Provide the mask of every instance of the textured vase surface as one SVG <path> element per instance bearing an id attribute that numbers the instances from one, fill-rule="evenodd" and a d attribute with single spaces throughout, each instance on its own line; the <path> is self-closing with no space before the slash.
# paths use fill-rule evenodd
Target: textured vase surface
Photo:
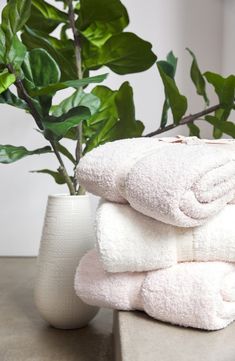
<path id="1" fill-rule="evenodd" d="M 89 199 L 88 195 L 80 196 L 56 195 L 54 196 L 49 196 L 48 200 L 43 229 L 38 260 L 38 264 L 37 277 L 35 287 L 35 303 L 42 317 L 51 325 L 57 328 L 66 329 L 70 329 L 83 327 L 98 313 L 98 308 L 89 306 L 83 303 L 76 295 L 74 289 L 74 274 L 80 260 L 85 253 L 94 246 L 94 234 Z"/>

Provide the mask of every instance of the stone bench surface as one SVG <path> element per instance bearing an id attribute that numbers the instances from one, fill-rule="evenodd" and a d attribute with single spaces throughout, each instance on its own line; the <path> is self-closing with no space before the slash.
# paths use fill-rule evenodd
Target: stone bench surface
<path id="1" fill-rule="evenodd" d="M 114 344 L 116 361 L 235 361 L 235 322 L 223 330 L 215 331 L 205 331 L 175 326 L 153 320 L 144 313 L 140 312 L 134 312 L 114 311 Z"/>

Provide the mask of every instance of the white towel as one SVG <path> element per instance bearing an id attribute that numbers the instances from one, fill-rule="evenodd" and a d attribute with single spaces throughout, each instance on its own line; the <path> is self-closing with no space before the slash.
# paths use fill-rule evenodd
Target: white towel
<path id="1" fill-rule="evenodd" d="M 86 303 L 100 307 L 106 307 L 121 310 L 143 310 L 152 317 L 159 320 L 187 327 L 192 327 L 210 330 L 217 330 L 225 327 L 235 319 L 235 264 L 219 262 L 191 263 L 182 263 L 168 269 L 161 270 L 142 273 L 108 273 L 104 271 L 95 250 L 92 250 L 83 257 L 77 270 L 75 278 L 75 289 L 78 296 Z"/>
<path id="2" fill-rule="evenodd" d="M 137 138 L 115 141 L 101 146 L 91 151 L 82 158 L 77 169 L 78 181 L 90 192 L 115 202 L 127 202 L 139 212 L 168 224 L 185 227 L 190 227 L 203 224 L 212 216 L 219 212 L 225 205 L 233 200 L 235 193 L 235 149 L 234 142 L 216 144 L 193 138 L 185 138 L 179 143 L 172 143 L 158 139 Z"/>
<path id="3" fill-rule="evenodd" d="M 98 254 L 103 264 L 104 269 L 110 272 L 124 272 L 129 271 L 136 272 L 152 270 L 173 266 L 179 262 L 192 261 L 220 261 L 235 262 L 235 205 L 227 205 L 220 213 L 213 217 L 205 224 L 201 226 L 188 228 L 182 228 L 169 225 L 143 215 L 126 204 L 120 204 L 104 201 L 99 204 L 96 216 L 96 237 Z"/>

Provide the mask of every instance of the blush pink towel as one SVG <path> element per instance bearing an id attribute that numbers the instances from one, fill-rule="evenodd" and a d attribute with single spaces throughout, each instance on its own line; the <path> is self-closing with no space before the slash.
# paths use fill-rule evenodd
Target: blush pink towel
<path id="1" fill-rule="evenodd" d="M 225 205 L 233 200 L 235 193 L 235 150 L 234 141 L 228 143 L 224 140 L 222 144 L 207 143 L 207 141 L 192 138 L 184 138 L 180 143 L 173 143 L 156 138 L 152 139 L 145 138 L 127 139 L 104 144 L 86 154 L 81 160 L 77 169 L 77 176 L 79 183 L 85 187 L 88 191 L 111 201 L 124 203 L 128 202 L 131 207 L 143 214 L 165 223 L 183 227 L 192 227 L 203 224 L 211 217 L 219 212 Z"/>
<path id="2" fill-rule="evenodd" d="M 170 268 L 156 271 L 137 273 L 119 273 L 111 274 L 104 271 L 102 265 L 99 260 L 96 251 L 92 250 L 84 256 L 77 270 L 75 278 L 75 289 L 78 296 L 85 302 L 91 305 L 116 309 L 121 310 L 143 310 L 149 315 L 156 319 L 178 325 L 209 330 L 217 330 L 225 327 L 235 320 L 235 264 L 221 262 L 193 263 L 182 263 Z"/>

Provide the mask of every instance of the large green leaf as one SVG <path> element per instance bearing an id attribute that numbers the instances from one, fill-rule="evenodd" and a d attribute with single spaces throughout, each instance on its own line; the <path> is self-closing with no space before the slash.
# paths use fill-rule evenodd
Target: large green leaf
<path id="1" fill-rule="evenodd" d="M 207 81 L 212 85 L 213 85 L 215 91 L 219 98 L 223 87 L 224 86 L 225 78 L 224 78 L 220 75 L 216 73 L 211 72 L 207 71 L 209 72 L 205 72 L 204 75 Z"/>
<path id="2" fill-rule="evenodd" d="M 113 71 L 118 74 L 126 74 L 140 72 L 148 69 L 154 64 L 157 58 L 155 54 L 151 51 L 152 45 L 148 42 L 144 41 L 135 34 L 126 32 L 115 35 L 108 39 L 104 45 L 100 48 L 91 45 L 87 42 L 84 42 L 82 51 L 83 51 L 84 66 L 88 69 L 97 69 L 104 65 L 108 66 Z"/>
<path id="3" fill-rule="evenodd" d="M 3 63 L 5 63 L 5 59 L 6 45 L 5 33 L 4 32 L 2 29 L 1 25 L 0 27 L 0 64 Z"/>
<path id="4" fill-rule="evenodd" d="M 118 114 L 115 99 L 118 91 L 114 91 L 105 86 L 96 86 L 91 92 L 100 99 L 101 103 L 99 111 L 92 116 L 85 122 L 83 124 L 83 133 L 87 141 L 85 152 L 89 151 L 100 144 L 104 143 L 107 135 L 110 130 L 111 130 L 118 120 Z"/>
<path id="5" fill-rule="evenodd" d="M 92 94 L 99 98 L 100 102 L 100 104 L 99 111 L 92 116 L 88 121 L 88 125 L 93 125 L 99 123 L 108 119 L 113 118 L 117 119 L 118 116 L 115 102 L 115 98 L 118 91 L 109 89 L 109 88 L 105 86 L 99 85 L 100 86 L 96 86 L 92 91 Z"/>
<path id="6" fill-rule="evenodd" d="M 26 55 L 27 50 L 26 48 L 18 38 L 17 35 L 14 35 L 12 39 L 11 45 L 6 55 L 6 62 L 13 65 L 14 69 L 19 70 L 22 64 Z"/>
<path id="7" fill-rule="evenodd" d="M 193 59 L 190 72 L 191 78 L 196 88 L 197 94 L 202 96 L 207 106 L 209 105 L 209 100 L 206 93 L 206 84 L 202 74 L 199 68 L 195 54 L 188 48 L 185 49 L 189 52 Z"/>
<path id="8" fill-rule="evenodd" d="M 24 85 L 27 90 L 29 94 L 35 89 L 39 87 L 45 87 L 60 80 L 60 69 L 55 61 L 48 52 L 43 49 L 34 49 L 28 52 L 22 67 L 25 77 L 23 81 Z M 43 115 L 47 115 L 51 106 L 52 100 L 52 94 L 44 94 L 46 95 L 37 98 L 40 104 L 42 109 Z"/>
<path id="9" fill-rule="evenodd" d="M 51 111 L 52 115 L 57 116 L 57 117 L 62 115 L 62 114 L 66 113 L 71 109 L 78 106 L 84 106 L 88 108 L 89 108 L 91 115 L 92 115 L 97 112 L 100 106 L 100 101 L 98 97 L 90 93 L 86 93 L 82 90 L 80 89 L 75 91 L 72 95 L 62 101 L 60 104 L 52 106 Z"/>
<path id="10" fill-rule="evenodd" d="M 12 163 L 25 157 L 31 155 L 35 155 L 47 153 L 51 153 L 51 148 L 48 146 L 42 148 L 36 149 L 31 151 L 22 146 L 4 145 L 0 145 L 0 163 L 2 163 L 7 164 Z"/>
<path id="11" fill-rule="evenodd" d="M 30 172 L 32 173 L 36 173 L 47 174 L 53 177 L 56 183 L 60 185 L 65 184 L 66 182 L 62 174 L 56 171 L 53 171 L 49 169 L 42 169 L 40 170 L 35 170 Z M 72 176 L 71 178 L 70 176 L 71 180 L 73 180 Z"/>
<path id="12" fill-rule="evenodd" d="M 94 133 L 88 141 L 85 150 L 86 153 L 95 147 L 108 141 L 125 138 L 136 137 L 140 136 L 144 129 L 143 123 L 135 119 L 135 114 L 133 98 L 133 92 L 128 82 L 123 83 L 118 91 L 113 91 L 105 87 L 96 87 L 95 94 L 101 98 L 101 105 L 99 113 L 90 118 L 89 117 L 87 133 L 89 129 L 94 130 Z"/>
<path id="13" fill-rule="evenodd" d="M 26 45 L 28 49 L 42 48 L 46 50 L 55 60 L 59 67 L 61 71 L 61 80 L 64 81 L 76 78 L 77 76 L 73 43 L 71 40 L 62 41 L 55 38 L 51 36 L 47 36 L 43 33 L 33 30 L 25 26 L 24 31 L 21 36 L 24 44 Z"/>
<path id="14" fill-rule="evenodd" d="M 21 99 L 16 96 L 8 89 L 7 90 L 1 93 L 0 96 L 0 103 L 2 104 L 6 104 L 22 109 L 29 111 L 28 105 Z"/>
<path id="15" fill-rule="evenodd" d="M 22 68 L 24 72 L 25 77 L 30 83 L 30 88 L 28 83 L 29 90 L 38 87 L 44 87 L 50 85 L 48 84 L 57 83 L 60 79 L 60 74 L 61 76 L 60 70 L 56 62 L 48 52 L 43 49 L 34 49 L 28 52 Z"/>
<path id="16" fill-rule="evenodd" d="M 48 131 L 53 133 L 54 137 L 58 140 L 62 138 L 69 130 L 70 129 L 76 126 L 82 121 L 88 119 L 90 116 L 90 112 L 88 108 L 81 106 L 79 106 L 79 107 L 71 109 L 68 113 L 64 114 L 60 117 L 56 118 L 57 117 L 48 117 L 48 120 L 44 121 L 43 123 L 46 137 L 47 137 Z"/>
<path id="17" fill-rule="evenodd" d="M 135 109 L 133 97 L 133 92 L 132 88 L 128 82 L 124 82 L 121 86 L 117 94 L 115 99 L 119 120 L 111 131 L 109 135 L 112 138 L 109 140 L 113 140 L 125 138 L 137 137 L 141 136 L 144 130 L 144 126 L 143 123 L 135 118 Z"/>
<path id="18" fill-rule="evenodd" d="M 177 60 L 172 51 L 167 55 L 167 59 L 166 61 L 168 65 L 169 66 L 165 66 L 165 71 L 170 78 L 174 79 L 176 71 L 178 58 Z M 160 127 L 163 128 L 166 126 L 168 119 L 168 111 L 170 108 L 169 99 L 166 93 L 165 94 L 165 100 L 163 106 L 161 118 Z"/>
<path id="19" fill-rule="evenodd" d="M 233 138 L 235 138 L 235 124 L 229 121 L 223 121 L 219 119 L 214 116 L 209 115 L 205 117 L 206 121 L 213 125 L 214 127 L 218 129 L 222 132 L 232 137 Z"/>
<path id="20" fill-rule="evenodd" d="M 2 28 L 6 34 L 6 38 L 7 48 L 9 48 L 11 44 L 12 37 L 20 30 L 21 30 L 28 19 L 30 15 L 31 7 L 31 0 L 9 0 L 7 4 L 4 8 L 2 12 Z"/>
<path id="21" fill-rule="evenodd" d="M 174 80 L 168 75 L 169 71 L 169 65 L 170 64 L 165 61 L 158 61 L 157 64 L 158 69 L 164 85 L 165 93 L 167 97 L 169 100 L 169 104 L 173 115 L 174 123 L 177 124 L 179 123 L 185 113 L 187 109 L 187 100 L 185 96 L 181 95 L 178 89 Z"/>
<path id="22" fill-rule="evenodd" d="M 1 74 L 0 72 L 0 94 L 9 88 L 15 81 L 16 80 L 15 75 L 11 74 L 5 69 Z"/>
<path id="23" fill-rule="evenodd" d="M 32 5 L 37 8 L 46 19 L 51 20 L 51 19 L 54 20 L 58 21 L 58 23 L 64 22 L 68 22 L 68 15 L 64 12 L 55 7 L 48 3 L 44 0 L 32 0 Z"/>
<path id="24" fill-rule="evenodd" d="M 46 34 L 50 34 L 51 32 L 55 30 L 60 23 L 60 21 L 49 19 L 45 17 L 44 16 L 34 5 L 32 5 L 31 10 L 30 18 L 28 20 L 26 24 L 26 26 L 37 31 L 39 31 Z"/>
<path id="25" fill-rule="evenodd" d="M 129 22 L 127 10 L 119 0 L 99 0 L 99 3 L 97 5 L 97 0 L 80 0 L 80 7 L 78 25 L 79 29 L 83 36 L 96 46 L 100 47 L 113 35 L 121 33 L 123 29 L 127 26 Z"/>
<path id="26" fill-rule="evenodd" d="M 92 83 L 99 83 L 106 79 L 107 75 L 108 74 L 104 74 L 96 76 L 85 78 L 78 80 L 70 80 L 63 82 L 47 85 L 49 86 L 43 87 L 37 87 L 39 88 L 31 91 L 31 95 L 36 96 L 38 96 L 48 94 L 52 94 L 60 90 L 65 89 L 71 87 L 77 89 L 78 89 Z"/>
<path id="27" fill-rule="evenodd" d="M 224 121 L 227 120 L 230 114 L 232 109 L 233 109 L 235 92 L 235 76 L 231 75 L 226 78 L 224 78 L 220 75 L 215 73 L 210 72 L 206 72 L 204 75 L 209 83 L 213 85 L 215 91 L 218 96 L 221 107 L 224 111 L 220 113 L 220 120 Z"/>

